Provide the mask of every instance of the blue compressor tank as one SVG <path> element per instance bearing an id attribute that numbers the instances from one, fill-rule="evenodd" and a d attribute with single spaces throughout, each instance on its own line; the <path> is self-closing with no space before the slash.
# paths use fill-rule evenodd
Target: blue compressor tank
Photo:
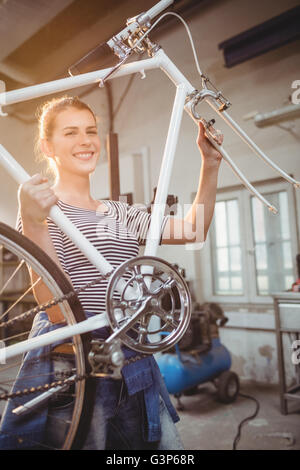
<path id="1" fill-rule="evenodd" d="M 231 357 L 229 352 L 220 342 L 219 338 L 212 339 L 212 345 L 209 351 L 196 356 L 186 353 L 181 353 L 177 345 L 176 350 L 177 354 L 164 353 L 157 360 L 161 372 L 166 384 L 168 392 L 172 394 L 182 393 L 183 391 L 196 386 L 196 385 L 204 383 L 213 379 L 225 371 L 231 369 Z"/>

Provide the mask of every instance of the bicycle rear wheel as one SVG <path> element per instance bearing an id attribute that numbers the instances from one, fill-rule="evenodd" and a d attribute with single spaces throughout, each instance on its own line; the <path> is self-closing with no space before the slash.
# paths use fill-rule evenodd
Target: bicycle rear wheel
<path id="1" fill-rule="evenodd" d="M 72 286 L 57 265 L 51 260 L 49 256 L 30 240 L 5 224 L 0 223 L 0 348 L 21 341 L 26 341 L 31 330 L 34 317 L 34 312 L 28 315 L 37 304 L 33 294 L 32 285 L 27 267 L 31 267 L 38 276 L 38 281 L 46 284 L 52 296 L 49 300 L 63 296 L 72 290 Z M 52 443 L 47 442 L 47 436 L 42 436 L 37 441 L 36 434 L 33 440 L 22 433 L 22 423 L 30 426 L 37 419 L 37 415 L 45 413 L 45 405 L 49 417 L 49 413 L 55 413 L 55 404 L 67 403 L 68 409 L 68 416 L 64 422 L 58 421 L 58 427 L 63 426 L 64 432 L 60 442 L 55 442 L 54 448 L 65 449 L 80 448 L 87 430 L 92 411 L 93 402 L 92 398 L 93 390 L 92 380 L 83 379 L 78 381 L 62 393 L 51 398 L 52 407 L 47 403 L 29 412 L 20 420 L 16 419 L 16 428 L 13 432 L 9 426 L 8 439 L 24 448 L 52 448 Z M 0 396 L 9 393 L 18 382 L 25 384 L 27 389 L 36 384 L 42 385 L 53 381 L 56 377 L 40 371 L 41 360 L 48 365 L 53 363 L 53 348 L 49 347 L 41 356 L 33 358 L 33 363 L 28 362 L 24 372 L 24 357 L 16 357 L 0 361 Z M 87 358 L 89 350 L 90 334 L 72 336 L 70 340 L 71 344 L 66 355 L 66 345 L 59 345 L 55 350 L 56 358 L 72 360 L 72 376 L 83 377 L 90 370 Z M 79 322 L 86 319 L 80 302 L 76 296 L 72 296 L 69 300 L 65 300 L 58 304 L 65 320 L 62 326 Z M 24 403 L 24 393 L 18 397 L 11 398 L 6 405 L 7 399 L 0 401 L 0 414 L 8 415 L 8 409 L 15 410 L 19 405 Z M 3 421 L 0 430 L 0 437 L 7 434 Z M 25 398 L 26 403 L 36 396 L 36 390 L 34 395 L 28 394 Z M 36 373 L 36 368 L 30 366 L 38 363 L 39 377 Z M 20 373 L 24 374 L 20 382 Z"/>

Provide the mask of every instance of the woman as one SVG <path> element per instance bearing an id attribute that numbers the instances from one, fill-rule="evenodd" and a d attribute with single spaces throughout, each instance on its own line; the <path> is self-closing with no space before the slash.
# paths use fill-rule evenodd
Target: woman
<path id="1" fill-rule="evenodd" d="M 39 121 L 39 146 L 55 171 L 54 185 L 46 178 L 37 174 L 19 188 L 19 229 L 46 252 L 64 272 L 76 289 L 99 275 L 96 269 L 48 217 L 51 206 L 57 204 L 85 236 L 89 239 L 114 267 L 129 259 L 138 255 L 139 244 L 145 240 L 151 216 L 122 202 L 94 200 L 90 192 L 90 177 L 96 167 L 100 152 L 100 142 L 98 134 L 96 117 L 91 109 L 77 98 L 65 97 L 47 102 L 42 109 Z M 170 401 L 154 358 L 147 356 L 123 367 L 121 380 L 98 379 L 94 412 L 84 449 L 183 449 L 182 444 L 174 423 L 179 419 Z M 194 241 L 204 241 L 212 218 L 214 208 L 218 173 L 221 157 L 205 136 L 203 124 L 199 124 L 199 132 L 197 142 L 202 158 L 202 163 L 198 190 L 192 206 L 185 219 L 167 218 L 163 219 L 161 243 L 178 244 Z M 86 315 L 105 314 L 105 295 L 107 280 L 91 287 L 79 296 Z M 52 442 L 59 428 L 59 421 L 47 420 L 45 431 L 45 442 Z M 51 324 L 58 324 L 63 318 L 58 306 L 47 310 L 48 320 Z M 41 284 L 34 292 L 39 304 L 49 300 L 48 288 Z M 203 226 L 197 228 L 197 208 L 200 204 L 205 206 Z M 98 337 L 107 338 L 111 331 L 107 327 L 97 330 Z M 123 347 L 125 357 L 137 356 L 135 352 Z M 218 143 L 222 143 L 223 136 L 219 135 L 216 139 Z M 36 275 L 32 272 L 33 281 Z"/>

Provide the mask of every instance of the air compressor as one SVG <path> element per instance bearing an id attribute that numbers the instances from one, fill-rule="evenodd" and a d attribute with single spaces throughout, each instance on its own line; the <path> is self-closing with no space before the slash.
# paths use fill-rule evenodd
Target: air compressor
<path id="1" fill-rule="evenodd" d="M 212 382 L 216 387 L 218 400 L 223 403 L 232 403 L 236 398 L 239 392 L 239 378 L 237 374 L 230 370 L 232 363 L 230 353 L 226 347 L 221 343 L 219 335 L 219 328 L 223 326 L 227 323 L 228 319 L 219 305 L 215 303 L 206 303 L 202 305 L 195 304 L 192 315 L 190 325 L 182 338 L 174 349 L 160 355 L 157 360 L 161 372 L 166 384 L 169 393 L 178 399 L 177 407 L 179 411 L 185 408 L 179 398 L 183 395 L 191 395 L 198 392 L 198 386 L 207 382 Z"/>

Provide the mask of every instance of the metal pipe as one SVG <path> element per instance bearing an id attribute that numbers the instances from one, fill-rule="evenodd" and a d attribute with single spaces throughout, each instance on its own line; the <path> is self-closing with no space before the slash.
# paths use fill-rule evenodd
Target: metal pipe
<path id="1" fill-rule="evenodd" d="M 290 120 L 300 115 L 300 104 L 296 105 L 297 104 L 293 104 L 267 113 L 260 113 L 256 114 L 254 118 L 254 122 L 258 127 L 262 127 L 274 124 L 282 120 L 290 119 Z"/>
<path id="2" fill-rule="evenodd" d="M 81 74 L 76 76 L 72 76 L 57 80 L 10 91 L 6 92 L 0 93 L 0 107 L 26 101 L 43 96 L 64 91 L 91 84 L 99 83 L 114 67 L 111 67 L 97 71 Z M 148 70 L 157 68 L 158 59 L 154 58 L 147 59 L 126 64 L 121 66 L 109 79 L 116 78 L 126 75 L 139 72 L 143 70 Z"/>
<path id="3" fill-rule="evenodd" d="M 148 233 L 144 255 L 147 256 L 151 256 L 156 251 L 159 244 L 161 232 L 161 226 L 164 214 L 170 180 L 177 144 L 180 128 L 184 107 L 184 103 L 186 98 L 187 92 L 185 84 L 179 84 L 177 88 L 170 121 L 167 138 L 164 151 L 155 198 L 151 221 Z"/>

